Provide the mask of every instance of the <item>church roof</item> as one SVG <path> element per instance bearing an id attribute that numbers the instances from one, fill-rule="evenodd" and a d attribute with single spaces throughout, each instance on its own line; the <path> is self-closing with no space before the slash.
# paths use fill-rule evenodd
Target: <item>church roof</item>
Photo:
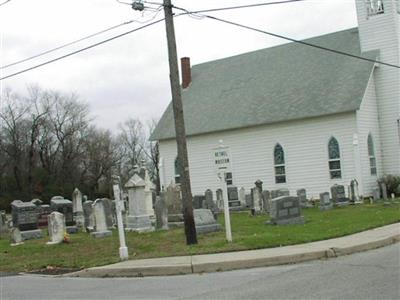
<path id="1" fill-rule="evenodd" d="M 373 62 L 365 61 L 295 43 L 290 43 L 196 65 L 192 69 L 192 81 L 189 87 L 182 91 L 183 104 L 186 132 L 188 136 L 260 125 L 354 111 L 359 108 L 374 66 Z M 354 28 L 304 40 L 306 42 L 375 60 L 379 52 L 373 51 L 361 54 L 358 29 Z M 152 134 L 151 140 L 161 140 L 175 137 L 172 103 L 170 103 Z"/>

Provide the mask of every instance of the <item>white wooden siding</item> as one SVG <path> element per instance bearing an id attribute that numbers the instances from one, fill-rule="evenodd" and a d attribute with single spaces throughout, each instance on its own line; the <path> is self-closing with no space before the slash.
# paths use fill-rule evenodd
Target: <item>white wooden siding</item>
<path id="1" fill-rule="evenodd" d="M 287 187 L 294 196 L 297 189 L 306 188 L 308 196 L 317 198 L 321 192 L 329 191 L 330 187 L 335 183 L 348 185 L 355 176 L 354 168 L 353 135 L 357 130 L 355 113 L 343 114 L 262 126 L 202 135 L 188 138 L 189 166 L 193 195 L 202 194 L 209 188 L 215 193 L 219 186 L 215 171 L 212 149 L 218 146 L 218 141 L 222 139 L 225 145 L 230 147 L 233 175 L 233 184 L 239 188 L 244 187 L 247 193 L 257 179 L 264 181 L 263 188 L 269 190 Z M 328 141 L 333 136 L 339 141 L 341 156 L 342 179 L 331 180 L 329 175 L 328 158 Z M 176 144 L 174 140 L 160 141 L 160 156 L 164 159 L 165 173 L 168 184 L 174 179 L 174 162 L 176 155 Z M 274 171 L 273 150 L 276 143 L 280 143 L 285 151 L 286 184 L 275 184 Z"/>
<path id="2" fill-rule="evenodd" d="M 377 179 L 383 175 L 381 153 L 380 133 L 377 108 L 375 87 L 374 76 L 371 77 L 367 88 L 360 108 L 357 112 L 358 139 L 359 143 L 359 152 L 361 164 L 362 181 L 363 187 L 362 185 L 363 196 L 372 196 L 373 188 L 377 186 Z M 373 138 L 377 171 L 377 175 L 371 175 L 368 148 L 368 136 L 371 132 Z"/>
<path id="3" fill-rule="evenodd" d="M 400 115 L 400 70 L 382 65 L 375 72 L 375 83 L 378 102 L 378 106 L 383 165 L 383 172 L 387 174 L 400 174 L 400 144 L 397 126 L 397 120 Z M 357 6 L 357 11 L 362 51 L 367 51 L 379 49 L 380 53 L 379 60 L 392 64 L 399 65 L 400 59 L 400 15 L 397 13 L 395 0 L 383 0 L 385 12 L 379 15 L 367 17 L 364 0 L 356 0 Z"/>

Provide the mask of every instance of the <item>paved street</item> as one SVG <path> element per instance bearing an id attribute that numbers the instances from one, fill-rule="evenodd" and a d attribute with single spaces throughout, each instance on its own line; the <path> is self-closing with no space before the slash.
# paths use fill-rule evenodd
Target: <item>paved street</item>
<path id="1" fill-rule="evenodd" d="M 283 266 L 206 274 L 197 274 L 181 276 L 109 279 L 61 278 L 55 278 L 43 276 L 10 276 L 1 278 L 1 300 L 18 299 L 110 299 L 114 300 L 121 299 L 400 299 L 400 243 L 387 247 L 333 259 Z"/>

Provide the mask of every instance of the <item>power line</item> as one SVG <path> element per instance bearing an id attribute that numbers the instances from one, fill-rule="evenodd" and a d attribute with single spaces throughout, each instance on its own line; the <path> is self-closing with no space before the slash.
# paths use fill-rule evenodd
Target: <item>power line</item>
<path id="1" fill-rule="evenodd" d="M 202 14 L 196 17 L 202 17 L 207 18 L 228 24 L 236 26 L 242 28 L 254 31 L 272 36 L 286 40 L 311 47 L 330 52 L 354 58 L 365 61 L 372 62 L 391 67 L 400 69 L 400 66 L 380 61 L 367 58 L 349 53 L 325 47 L 288 37 L 270 32 L 252 27 L 234 22 L 209 15 Z M 194 13 L 183 8 L 178 7 L 174 6 L 175 8 L 186 12 L 182 14 L 186 14 L 190 15 Z"/>
<path id="2" fill-rule="evenodd" d="M 54 62 L 65 58 L 76 54 L 87 50 L 93 48 L 111 41 L 129 34 L 154 25 L 162 21 L 166 18 L 161 18 L 163 19 L 160 19 L 142 26 L 107 39 L 88 46 L 53 59 L 40 64 L 34 66 L 11 74 L 0 78 L 0 81 L 9 78 L 26 72 L 43 66 Z"/>
<path id="3" fill-rule="evenodd" d="M 2 6 L 11 1 L 12 0 L 7 0 L 2 3 L 0 3 L 0 6 Z"/>

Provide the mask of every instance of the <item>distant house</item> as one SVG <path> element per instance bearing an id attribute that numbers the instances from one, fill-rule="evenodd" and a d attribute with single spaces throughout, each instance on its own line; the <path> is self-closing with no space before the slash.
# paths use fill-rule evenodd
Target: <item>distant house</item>
<path id="1" fill-rule="evenodd" d="M 188 145 L 190 174 L 193 194 L 202 194 L 208 187 L 215 192 L 219 185 L 215 172 L 212 148 L 218 147 L 219 139 L 230 149 L 232 165 L 229 184 L 247 189 L 254 186 L 256 179 L 262 179 L 265 189 L 288 188 L 292 194 L 299 188 L 306 188 L 309 196 L 317 197 L 320 192 L 328 191 L 333 184 L 349 185 L 351 180 L 357 179 L 361 195 L 370 196 L 378 178 L 384 174 L 400 174 L 400 141 L 399 137 L 400 99 L 400 69 L 394 68 L 337 54 L 295 43 L 283 45 L 260 50 L 197 65 L 191 68 L 188 59 L 182 59 L 183 76 L 183 89 L 182 93 Z M 400 5 L 398 0 L 356 0 L 359 27 L 312 38 L 305 42 L 400 66 Z M 161 180 L 164 186 L 173 181 L 179 182 L 179 175 L 176 170 L 176 146 L 172 107 L 170 103 L 152 134 L 152 140 L 160 140 L 160 153 L 163 166 Z"/>

